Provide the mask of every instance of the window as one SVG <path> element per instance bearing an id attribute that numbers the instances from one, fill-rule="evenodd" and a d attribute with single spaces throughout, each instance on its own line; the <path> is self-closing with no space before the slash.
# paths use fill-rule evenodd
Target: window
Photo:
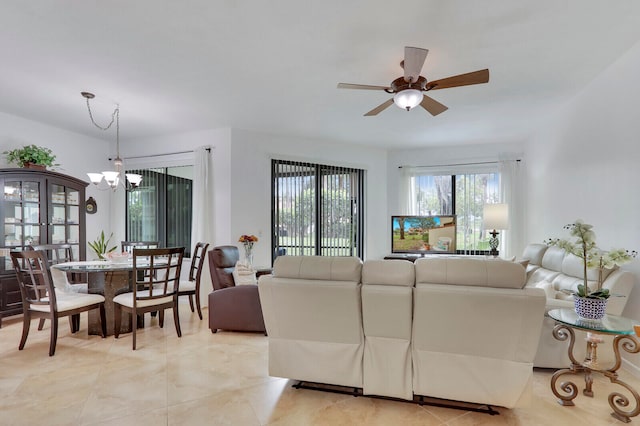
<path id="1" fill-rule="evenodd" d="M 137 189 L 127 192 L 126 213 L 126 239 L 132 241 L 158 241 L 161 247 L 185 247 L 185 256 L 190 256 L 191 238 L 192 204 L 192 188 L 193 166 L 174 167 L 128 170 L 127 173 L 136 173 L 143 176 L 142 183 Z"/>
<path id="2" fill-rule="evenodd" d="M 483 228 L 483 208 L 484 204 L 500 202 L 500 173 L 496 170 L 476 173 L 468 172 L 461 172 L 457 174 L 445 174 L 441 172 L 430 174 L 426 172 L 412 172 L 409 178 L 409 203 L 411 214 L 422 215 L 446 215 L 455 214 L 457 218 L 457 227 L 456 246 L 458 252 L 473 253 L 488 251 L 489 247 L 487 234 Z"/>
<path id="3" fill-rule="evenodd" d="M 278 254 L 299 255 L 346 256 L 363 257 L 364 213 L 364 170 L 306 163 L 277 160 L 272 160 L 272 225 L 273 233 L 272 244 L 274 259 Z"/>

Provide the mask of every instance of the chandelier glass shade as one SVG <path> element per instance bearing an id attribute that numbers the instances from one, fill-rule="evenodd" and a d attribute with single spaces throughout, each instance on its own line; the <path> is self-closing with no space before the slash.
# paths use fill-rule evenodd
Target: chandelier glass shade
<path id="1" fill-rule="evenodd" d="M 138 174 L 124 174 L 123 169 L 123 161 L 120 156 L 119 147 L 119 105 L 116 105 L 111 118 L 111 122 L 105 126 L 101 126 L 94 120 L 90 105 L 90 99 L 94 99 L 95 95 L 89 92 L 81 92 L 81 95 L 85 98 L 90 119 L 93 124 L 101 130 L 106 131 L 115 123 L 116 125 L 116 157 L 113 162 L 114 166 L 114 170 L 110 171 L 104 171 L 100 173 L 93 172 L 87 173 L 90 180 L 93 185 L 99 188 L 100 183 L 104 180 L 108 187 L 103 189 L 108 189 L 117 190 L 120 184 L 127 190 L 134 189 L 140 185 L 142 180 L 142 176 Z"/>
<path id="2" fill-rule="evenodd" d="M 394 103 L 399 107 L 408 111 L 412 109 L 421 103 L 423 99 L 423 94 L 420 90 L 412 89 L 406 89 L 400 91 L 394 95 Z"/>

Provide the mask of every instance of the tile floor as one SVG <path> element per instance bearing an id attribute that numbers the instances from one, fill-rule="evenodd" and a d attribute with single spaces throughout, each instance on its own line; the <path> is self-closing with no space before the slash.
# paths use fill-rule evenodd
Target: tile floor
<path id="1" fill-rule="evenodd" d="M 529 407 L 511 410 L 500 408 L 497 416 L 386 400 L 293 389 L 289 380 L 269 376 L 267 370 L 267 338 L 261 334 L 225 332 L 211 333 L 205 320 L 201 321 L 189 311 L 188 305 L 181 305 L 182 338 L 177 338 L 171 316 L 167 315 L 165 329 L 160 329 L 155 321 L 138 334 L 138 350 L 131 351 L 131 334 L 123 335 L 118 339 L 87 335 L 84 313 L 80 332 L 71 336 L 66 318 L 61 323 L 55 357 L 48 357 L 49 327 L 38 333 L 35 320 L 24 351 L 17 351 L 22 326 L 20 317 L 6 318 L 0 331 L 0 425 L 260 425 L 584 425 L 622 424 L 611 416 L 606 396 L 611 392 L 620 389 L 598 375 L 594 377 L 595 398 L 578 395 L 575 408 L 557 405 L 548 385 L 552 371 L 536 370 L 534 380 L 534 397 Z M 640 390 L 640 381 L 623 371 L 620 377 Z M 640 425 L 640 417 L 632 421 Z"/>

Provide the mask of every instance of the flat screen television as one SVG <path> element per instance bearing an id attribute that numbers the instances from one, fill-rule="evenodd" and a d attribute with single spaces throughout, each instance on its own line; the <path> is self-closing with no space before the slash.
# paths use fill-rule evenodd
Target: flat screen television
<path id="1" fill-rule="evenodd" d="M 392 247 L 392 253 L 414 253 L 418 254 L 433 253 L 456 253 L 456 215 L 422 216 L 399 215 L 391 217 Z"/>

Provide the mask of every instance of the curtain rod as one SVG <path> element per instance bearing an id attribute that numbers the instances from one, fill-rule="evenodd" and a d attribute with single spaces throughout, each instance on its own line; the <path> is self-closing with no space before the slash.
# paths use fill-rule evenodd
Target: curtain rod
<path id="1" fill-rule="evenodd" d="M 171 152 L 169 153 L 155 154 L 136 156 L 123 157 L 123 160 L 133 159 L 148 158 L 158 157 L 183 154 L 192 153 L 195 151 L 193 150 L 185 150 L 187 151 Z M 208 153 L 210 153 L 213 148 L 214 147 L 209 147 L 205 148 Z M 109 158 L 109 161 L 113 160 L 113 158 Z"/>
<path id="2" fill-rule="evenodd" d="M 411 165 L 398 166 L 398 168 L 402 168 L 423 167 L 435 167 L 458 166 L 475 165 L 492 164 L 497 164 L 501 162 L 499 161 L 485 161 L 483 162 L 473 162 L 465 163 L 443 164 L 428 165 L 418 166 L 409 166 Z M 514 160 L 504 160 L 507 161 L 514 161 L 519 162 L 522 160 L 520 159 L 516 159 Z"/>

